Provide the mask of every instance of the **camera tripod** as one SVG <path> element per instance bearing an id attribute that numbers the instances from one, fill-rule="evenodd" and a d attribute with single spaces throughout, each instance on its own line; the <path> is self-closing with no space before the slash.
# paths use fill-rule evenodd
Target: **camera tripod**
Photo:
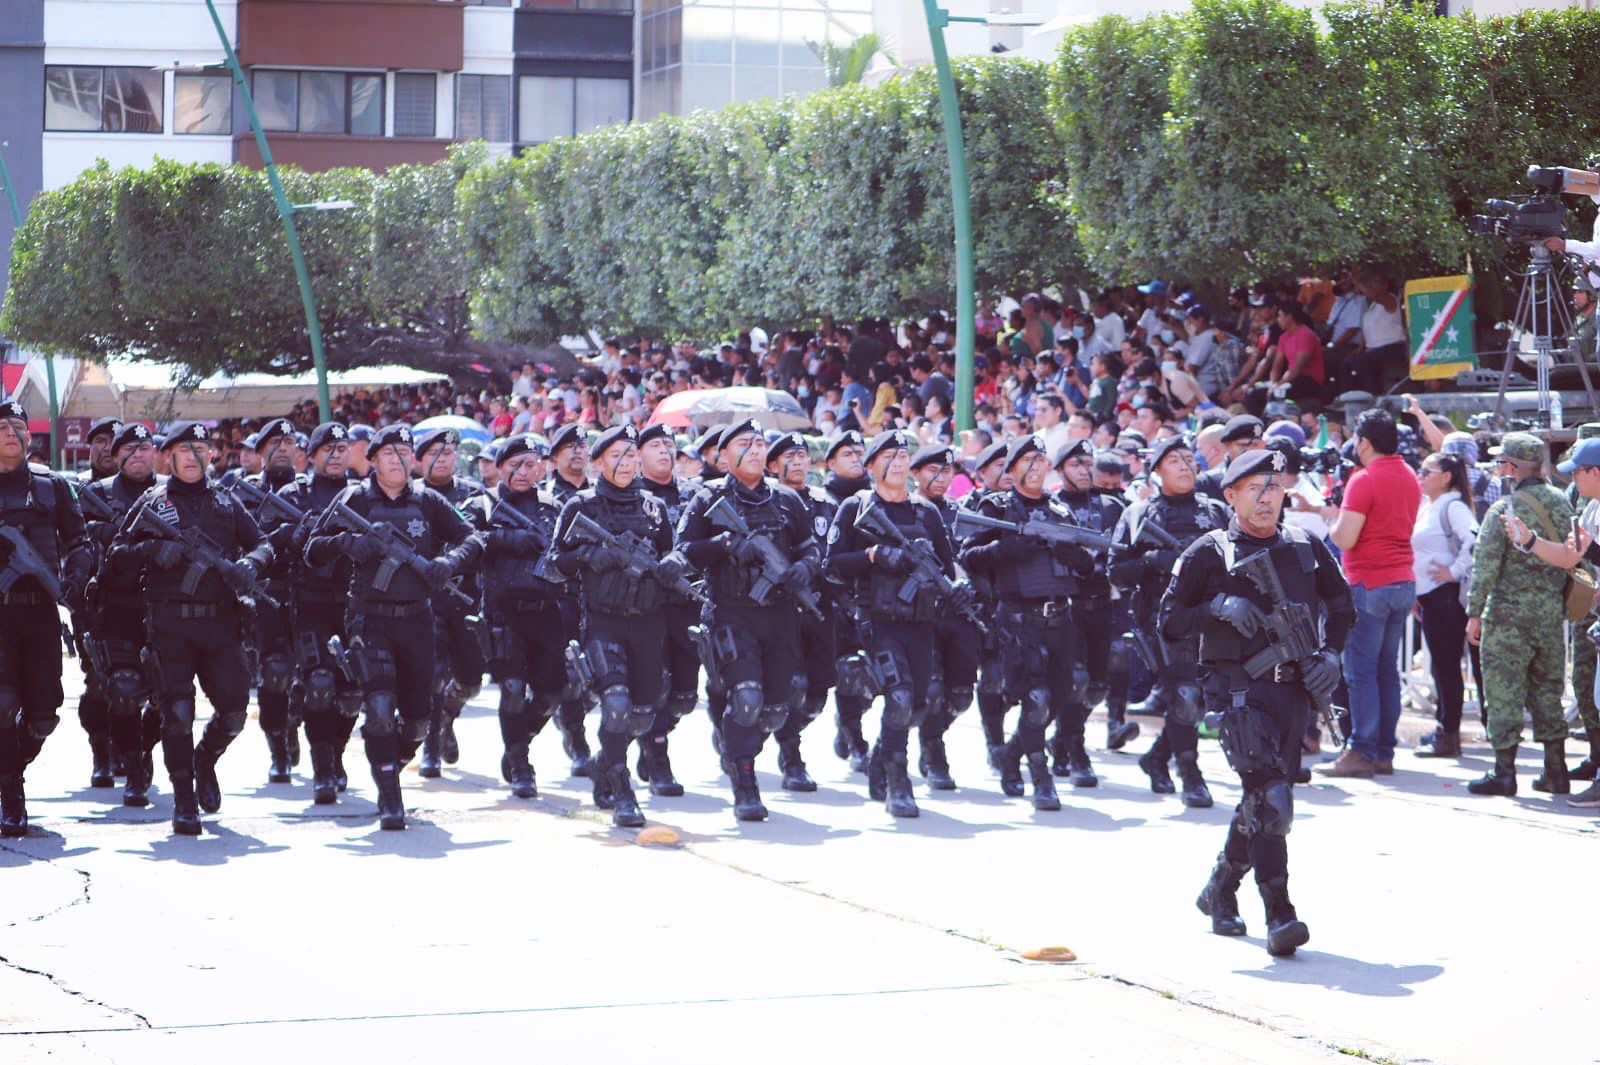
<path id="1" fill-rule="evenodd" d="M 1538 417 L 1545 427 L 1550 427 L 1551 402 L 1550 371 L 1554 356 L 1559 351 L 1572 352 L 1583 382 L 1591 414 L 1600 413 L 1587 365 L 1582 353 L 1571 349 L 1572 311 L 1561 281 L 1561 271 L 1551 251 L 1540 241 L 1530 246 L 1530 263 L 1521 273 L 1522 282 L 1503 363 L 1494 413 L 1497 420 L 1501 417 L 1508 380 L 1524 336 L 1532 335 Z"/>

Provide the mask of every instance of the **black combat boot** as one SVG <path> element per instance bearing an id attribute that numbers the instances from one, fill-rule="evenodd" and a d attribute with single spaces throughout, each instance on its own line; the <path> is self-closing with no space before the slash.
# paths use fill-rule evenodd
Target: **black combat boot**
<path id="1" fill-rule="evenodd" d="M 1494 768 L 1479 779 L 1468 784 L 1468 791 L 1474 795 L 1515 796 L 1517 792 L 1516 767 L 1517 747 L 1496 750 Z"/>
<path id="2" fill-rule="evenodd" d="M 1164 745 L 1158 741 L 1151 750 L 1139 758 L 1137 763 L 1139 767 L 1150 779 L 1151 792 L 1158 794 L 1171 794 L 1176 790 L 1167 766 L 1167 751 Z"/>
<path id="3" fill-rule="evenodd" d="M 1139 723 L 1126 720 L 1124 708 L 1107 708 L 1107 737 L 1106 746 L 1108 750 L 1120 750 L 1129 742 L 1139 736 L 1141 730 Z"/>
<path id="4" fill-rule="evenodd" d="M 1045 752 L 1030 753 L 1027 757 L 1030 775 L 1034 791 L 1033 798 L 1033 805 L 1036 810 L 1045 811 L 1061 810 L 1061 804 L 1055 788 L 1054 779 Z"/>
<path id="5" fill-rule="evenodd" d="M 336 802 L 337 787 L 334 771 L 334 748 L 331 743 L 318 742 L 310 744 L 310 751 L 313 774 L 314 800 L 315 805 L 328 805 Z"/>
<path id="6" fill-rule="evenodd" d="M 1058 726 L 1056 731 L 1049 744 L 1049 753 L 1054 776 L 1065 777 L 1070 776 L 1070 744 L 1066 736 Z"/>
<path id="7" fill-rule="evenodd" d="M 880 744 L 874 743 L 871 749 L 866 768 L 866 773 L 868 780 L 869 797 L 872 801 L 881 802 L 886 801 L 887 791 L 886 771 L 884 765 Z"/>
<path id="8" fill-rule="evenodd" d="M 752 757 L 734 760 L 732 778 L 734 797 L 734 811 L 736 819 L 742 821 L 764 821 L 769 813 L 761 800 Z"/>
<path id="9" fill-rule="evenodd" d="M 867 773 L 869 769 L 870 755 L 860 722 L 850 722 L 840 713 L 836 712 L 836 734 L 834 744 L 835 754 L 842 759 L 847 760 L 853 772 Z"/>
<path id="10" fill-rule="evenodd" d="M 786 791 L 808 793 L 817 791 L 817 783 L 810 777 L 801 753 L 801 743 L 799 737 L 780 740 L 778 744 L 778 760 L 782 776 L 781 786 Z"/>
<path id="11" fill-rule="evenodd" d="M 1571 793 L 1570 779 L 1565 761 L 1565 740 L 1558 740 L 1544 745 L 1545 751 L 1544 772 L 1533 780 L 1532 786 L 1534 790 L 1555 795 L 1567 795 Z"/>
<path id="12" fill-rule="evenodd" d="M 942 791 L 956 790 L 956 783 L 951 776 L 944 737 L 925 737 L 921 741 L 921 755 L 919 759 L 919 772 L 931 790 Z"/>
<path id="13" fill-rule="evenodd" d="M 886 781 L 886 809 L 894 818 L 915 818 L 920 815 L 909 778 L 907 755 L 900 753 L 883 757 L 883 764 Z"/>
<path id="14" fill-rule="evenodd" d="M 342 794 L 348 789 L 348 775 L 343 762 L 344 747 L 340 745 L 335 745 L 334 752 L 334 779 L 337 791 Z"/>
<path id="15" fill-rule="evenodd" d="M 1001 746 L 995 755 L 996 767 L 999 773 L 1001 786 L 1003 794 L 1009 797 L 1021 797 L 1025 792 L 1021 771 L 1022 752 L 1014 739 Z"/>
<path id="16" fill-rule="evenodd" d="M 0 777 L 0 837 L 9 838 L 19 838 L 27 835 L 28 825 L 23 778 L 20 774 L 7 774 Z"/>
<path id="17" fill-rule="evenodd" d="M 459 760 L 460 753 L 458 740 L 455 730 L 456 713 L 447 710 L 444 714 L 444 718 L 440 731 L 440 751 L 444 764 L 455 765 Z"/>
<path id="18" fill-rule="evenodd" d="M 185 775 L 171 777 L 173 808 L 173 832 L 178 835 L 198 836 L 201 832 L 201 824 L 197 799 L 195 778 Z"/>
<path id="19" fill-rule="evenodd" d="M 1589 752 L 1586 758 L 1570 771 L 1570 779 L 1588 782 L 1600 777 L 1600 729 L 1586 728 L 1586 736 L 1589 747 Z"/>
<path id="20" fill-rule="evenodd" d="M 152 781 L 153 760 L 151 755 L 138 749 L 117 751 L 126 769 L 126 778 L 124 786 L 123 806 L 142 808 L 149 805 L 148 791 Z"/>
<path id="21" fill-rule="evenodd" d="M 430 718 L 428 727 L 423 741 L 419 763 L 419 776 L 428 779 L 440 778 L 442 772 L 441 747 L 441 730 L 439 722 L 439 715 L 436 711 Z"/>
<path id="22" fill-rule="evenodd" d="M 1098 785 L 1098 778 L 1093 769 L 1083 739 L 1079 738 L 1068 743 L 1068 762 L 1070 781 L 1075 788 L 1092 788 Z"/>
<path id="23" fill-rule="evenodd" d="M 374 781 L 377 789 L 377 802 L 380 828 L 384 830 L 402 830 L 406 828 L 405 810 L 397 766 L 382 767 L 374 767 L 373 772 Z"/>
<path id="24" fill-rule="evenodd" d="M 571 775 L 575 777 L 590 777 L 592 770 L 592 762 L 591 751 L 582 728 L 570 730 L 560 722 L 559 713 L 556 719 L 558 729 L 561 733 L 563 749 L 570 761 Z"/>
<path id="25" fill-rule="evenodd" d="M 645 823 L 645 819 L 640 809 L 631 785 L 631 778 L 628 766 L 624 762 L 613 766 L 608 770 L 613 807 L 612 820 L 615 827 L 633 828 L 642 827 Z"/>
<path id="26" fill-rule="evenodd" d="M 287 734 L 282 731 L 273 731 L 267 733 L 270 756 L 270 761 L 268 781 L 274 784 L 290 783 L 291 779 Z"/>
<path id="27" fill-rule="evenodd" d="M 1278 877 L 1258 884 L 1265 907 L 1268 926 L 1267 947 L 1269 954 L 1275 957 L 1285 957 L 1293 955 L 1297 948 L 1308 942 L 1310 937 L 1308 928 L 1298 917 L 1288 895 L 1286 877 Z"/>
<path id="28" fill-rule="evenodd" d="M 284 733 L 289 765 L 290 769 L 298 768 L 301 762 L 302 753 L 299 735 L 300 722 L 292 719 Z"/>
<path id="29" fill-rule="evenodd" d="M 109 735 L 90 735 L 92 759 L 91 788 L 110 788 L 115 786 L 112 745 Z"/>
<path id="30" fill-rule="evenodd" d="M 193 782 L 198 803 L 201 809 L 207 813 L 217 813 L 220 809 L 222 798 L 216 771 L 217 755 L 213 754 L 203 744 L 196 746 L 194 753 L 194 764 L 195 772 Z"/>
<path id="31" fill-rule="evenodd" d="M 681 797 L 686 790 L 676 778 L 670 760 L 668 736 L 662 736 L 653 740 L 647 737 L 645 742 L 650 748 L 649 774 L 648 778 L 651 794 L 662 797 Z"/>
<path id="32" fill-rule="evenodd" d="M 503 779 L 511 786 L 512 794 L 519 799 L 530 799 L 536 797 L 537 793 L 533 771 L 529 759 L 529 742 L 524 742 L 508 745 L 502 757 L 501 766 Z"/>
<path id="33" fill-rule="evenodd" d="M 600 765 L 594 765 L 590 774 L 593 801 L 598 808 L 604 810 L 612 810 L 616 805 L 612 794 L 610 776 Z"/>
<path id="34" fill-rule="evenodd" d="M 1237 890 L 1249 868 L 1249 864 L 1230 862 L 1220 853 L 1208 881 L 1196 901 L 1197 908 L 1205 915 L 1211 918 L 1213 934 L 1224 936 L 1242 936 L 1246 934 L 1246 926 L 1238 914 Z"/>
<path id="35" fill-rule="evenodd" d="M 1176 761 L 1183 788 L 1181 796 L 1184 806 L 1192 808 L 1209 808 L 1213 806 L 1213 800 L 1199 767 L 1197 753 L 1192 751 L 1176 754 Z"/>

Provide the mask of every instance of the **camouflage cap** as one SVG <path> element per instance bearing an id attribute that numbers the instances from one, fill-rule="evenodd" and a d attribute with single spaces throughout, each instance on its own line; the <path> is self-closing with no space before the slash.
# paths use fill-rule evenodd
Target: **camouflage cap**
<path id="1" fill-rule="evenodd" d="M 1513 432 L 1505 435 L 1499 446 L 1490 449 L 1490 455 L 1497 457 L 1503 457 L 1525 462 L 1536 463 L 1542 462 L 1545 457 L 1545 445 L 1538 437 L 1530 433 Z"/>

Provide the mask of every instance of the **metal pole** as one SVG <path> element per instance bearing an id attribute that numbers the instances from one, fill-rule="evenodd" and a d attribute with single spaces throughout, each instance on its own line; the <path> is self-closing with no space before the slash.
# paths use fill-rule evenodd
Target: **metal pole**
<path id="1" fill-rule="evenodd" d="M 294 268 L 304 310 L 317 380 L 319 417 L 324 422 L 332 420 L 327 368 L 319 322 L 309 275 L 294 222 L 294 210 L 284 191 L 245 77 L 232 44 L 225 30 L 212 0 L 204 0 L 225 53 L 226 59 L 244 104 L 278 212 L 282 221 Z"/>
<path id="2" fill-rule="evenodd" d="M 49 465 L 53 470 L 59 465 L 59 411 L 57 385 L 52 358 L 47 355 L 44 359 L 46 372 L 48 399 L 48 413 L 50 425 L 50 454 Z M 4 186 L 14 226 L 13 243 L 23 224 L 24 217 L 13 187 L 3 152 L 0 152 L 0 183 Z"/>
<path id="3" fill-rule="evenodd" d="M 937 79 L 950 168 L 956 263 L 956 349 L 955 418 L 957 429 L 971 429 L 974 423 L 975 274 L 969 184 L 956 88 L 944 38 L 944 28 L 952 18 L 932 0 L 923 0 Z M 984 21 L 978 18 L 961 21 Z"/>

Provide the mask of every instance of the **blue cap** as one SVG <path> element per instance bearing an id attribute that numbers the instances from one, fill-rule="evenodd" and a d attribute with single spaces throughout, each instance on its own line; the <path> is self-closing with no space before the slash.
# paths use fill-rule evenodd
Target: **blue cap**
<path id="1" fill-rule="evenodd" d="M 1164 295 L 1168 292 L 1168 287 L 1165 281 L 1158 279 L 1154 279 L 1146 284 L 1137 286 L 1139 292 L 1152 295 Z"/>
<path id="2" fill-rule="evenodd" d="M 1571 451 L 1567 460 L 1560 463 L 1557 468 L 1562 475 L 1571 476 L 1579 467 L 1600 467 L 1600 438 L 1591 438 L 1579 442 Z"/>

